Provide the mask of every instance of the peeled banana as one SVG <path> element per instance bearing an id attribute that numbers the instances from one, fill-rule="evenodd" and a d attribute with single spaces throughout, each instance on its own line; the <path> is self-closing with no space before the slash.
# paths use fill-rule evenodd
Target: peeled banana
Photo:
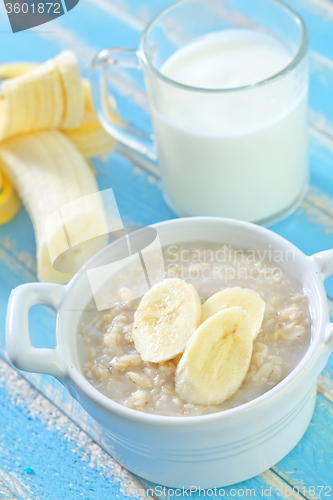
<path id="1" fill-rule="evenodd" d="M 230 397 L 237 391 L 245 377 L 250 364 L 253 342 L 250 321 L 245 310 L 240 307 L 231 307 L 215 314 L 200 325 L 190 339 L 176 369 L 175 382 L 176 393 L 186 402 L 193 404 L 216 405 L 221 403 Z"/>
<path id="2" fill-rule="evenodd" d="M 265 302 L 261 299 L 260 295 L 252 290 L 238 287 L 234 287 L 232 288 L 228 288 L 217 293 L 210 297 L 202 306 L 202 314 L 201 321 L 202 323 L 215 314 L 224 309 L 235 306 L 241 306 L 247 313 L 250 320 L 253 339 L 255 339 L 260 332 L 265 310 Z"/>
<path id="3" fill-rule="evenodd" d="M 105 239 L 94 237 L 106 235 L 108 231 L 107 221 L 102 202 L 98 197 L 98 187 L 93 174 L 87 162 L 77 149 L 64 134 L 58 131 L 44 131 L 39 133 L 24 135 L 9 139 L 0 143 L 0 170 L 6 174 L 16 188 L 31 217 L 35 231 L 37 247 L 37 271 L 39 280 L 63 283 L 68 281 L 83 262 L 106 244 Z M 80 242 L 87 240 L 83 256 Z M 56 260 L 58 266 L 53 266 Z"/>
<path id="4" fill-rule="evenodd" d="M 85 100 L 85 109 L 82 123 L 78 127 L 65 131 L 66 135 L 76 146 L 83 155 L 87 157 L 104 156 L 108 155 L 116 145 L 116 140 L 111 137 L 104 129 L 101 125 L 94 112 L 91 95 L 90 85 L 88 81 L 84 80 L 83 85 Z M 114 111 L 110 118 L 116 125 L 123 125 L 123 123 L 116 111 L 116 106 L 114 100 L 110 104 Z"/>
<path id="5" fill-rule="evenodd" d="M 0 225 L 4 224 L 10 221 L 14 217 L 21 207 L 21 203 L 19 198 L 17 194 L 12 185 L 4 175 L 0 171 Z"/>
<path id="6" fill-rule="evenodd" d="M 84 97 L 81 77 L 75 54 L 69 51 L 64 51 L 57 57 L 18 77 L 6 80 L 2 83 L 0 99 L 0 140 L 21 134 L 46 129 L 70 129 L 78 126 L 82 123 L 84 107 Z"/>
<path id="7" fill-rule="evenodd" d="M 64 110 L 60 127 L 62 129 L 70 129 L 79 125 L 82 121 L 84 110 L 84 95 L 81 76 L 78 65 L 77 59 L 74 53 L 70 51 L 64 51 L 54 59 L 56 66 L 61 78 L 62 88 L 64 95 Z"/>
<path id="8" fill-rule="evenodd" d="M 40 65 L 33 63 L 13 63 L 0 66 L 0 79 L 4 80 L 1 87 L 0 102 L 0 168 L 6 175 L 0 188 L 0 224 L 6 222 L 15 215 L 21 205 L 14 186 L 31 216 L 36 234 L 38 278 L 42 281 L 66 282 L 87 259 L 106 244 L 108 230 L 105 212 L 95 179 L 93 167 L 80 153 L 87 157 L 107 154 L 115 147 L 116 141 L 107 134 L 98 121 L 93 109 L 89 82 L 82 80 L 75 54 L 65 50 L 58 56 Z M 114 110 L 111 119 L 118 124 L 123 124 L 117 113 L 115 104 L 112 100 L 110 108 Z"/>
<path id="9" fill-rule="evenodd" d="M 82 90 L 78 92 L 79 76 L 75 55 L 68 51 L 62 53 L 58 57 L 42 65 L 34 63 L 23 63 L 19 62 L 0 65 L 0 79 L 12 79 L 26 75 L 17 82 L 10 81 L 3 85 L 4 92 L 0 99 L 0 112 L 2 107 L 9 109 L 9 104 L 8 100 L 13 102 L 23 94 L 23 98 L 33 106 L 32 96 L 36 100 L 35 106 L 48 95 L 51 103 L 49 110 L 45 113 L 45 107 L 41 108 L 39 120 L 44 120 L 45 125 L 40 125 L 26 121 L 26 117 L 22 117 L 21 124 L 15 123 L 7 126 L 7 132 L 0 127 L 0 137 L 8 137 L 24 132 L 31 132 L 36 130 L 58 128 L 62 130 L 85 157 L 107 156 L 116 147 L 116 141 L 102 127 L 95 114 L 92 102 L 90 83 L 86 80 L 81 80 Z M 116 110 L 116 105 L 114 100 L 110 97 L 110 108 L 114 110 L 110 117 L 111 121 L 118 125 L 124 125 Z M 52 112 L 52 102 L 58 106 L 58 111 L 65 110 L 61 124 L 59 115 Z M 64 88 L 65 104 L 59 92 L 59 74 Z M 72 119 L 81 115 L 80 121 L 77 117 L 74 126 Z M 84 112 L 82 112 L 82 93 L 84 101 Z M 59 69 L 51 76 L 55 66 Z M 72 103 L 70 107 L 66 106 L 68 102 Z M 27 109 L 26 114 L 31 113 Z"/>
<path id="10" fill-rule="evenodd" d="M 1 64 L 0 67 L 0 78 L 1 80 L 18 77 L 38 67 L 38 63 L 20 62 L 12 62 L 14 63 L 9 63 Z"/>
<path id="11" fill-rule="evenodd" d="M 178 278 L 166 279 L 152 287 L 143 297 L 135 314 L 132 335 L 136 349 L 144 361 L 159 362 L 171 359 L 183 352 L 189 339 L 194 332 L 200 320 L 201 314 L 201 304 L 197 291 L 193 286 Z"/>

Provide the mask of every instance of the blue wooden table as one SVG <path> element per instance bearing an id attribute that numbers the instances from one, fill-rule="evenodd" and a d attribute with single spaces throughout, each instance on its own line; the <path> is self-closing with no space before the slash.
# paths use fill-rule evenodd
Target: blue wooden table
<path id="1" fill-rule="evenodd" d="M 8 361 L 4 342 L 6 306 L 11 289 L 25 282 L 36 281 L 35 241 L 31 221 L 23 207 L 14 220 L 0 228 L 0 499 L 43 499 L 62 500 L 154 497 L 160 499 L 171 498 L 173 492 L 162 489 L 128 473 L 107 454 L 99 444 L 89 417 L 71 398 L 58 382 L 51 377 L 17 372 Z M 302 206 L 292 216 L 270 228 L 290 240 L 308 254 L 333 247 L 333 3 L 329 0 L 287 0 L 289 4 L 301 13 L 309 28 L 311 43 L 310 143 L 311 184 Z M 66 48 L 74 50 L 79 57 L 81 68 L 84 74 L 94 54 L 102 48 L 114 46 L 136 47 L 143 29 L 154 14 L 172 2 L 168 0 L 81 0 L 77 7 L 64 16 L 38 28 L 12 35 L 2 2 L 0 6 L 0 63 L 13 60 L 44 61 Z M 225 497 L 333 499 L 333 356 L 319 379 L 317 404 L 313 419 L 304 437 L 288 456 L 271 469 L 251 480 L 225 489 Z M 94 161 L 100 189 L 113 188 L 123 221 L 144 225 L 176 217 L 163 200 L 160 189 L 158 172 L 150 171 L 129 161 L 124 150 L 117 150 L 105 161 Z M 142 89 L 142 82 L 134 76 L 130 80 L 116 82 L 120 110 L 145 128 L 150 128 Z M 31 309 L 30 318 L 34 346 L 53 347 L 55 314 L 45 307 L 39 306 Z M 333 279 L 325 282 L 333 314 Z M 128 96 L 142 108 L 136 112 L 127 104 Z M 192 498 L 199 500 L 199 494 L 192 494 Z"/>

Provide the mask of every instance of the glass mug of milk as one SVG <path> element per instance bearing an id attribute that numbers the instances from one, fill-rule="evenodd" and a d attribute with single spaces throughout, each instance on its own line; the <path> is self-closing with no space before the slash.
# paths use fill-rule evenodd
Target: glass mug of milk
<path id="1" fill-rule="evenodd" d="M 102 124 L 111 135 L 148 161 L 158 162 L 161 173 L 163 190 L 166 201 L 178 216 L 221 216 L 266 224 L 285 216 L 298 206 L 308 185 L 307 124 L 308 72 L 307 54 L 308 50 L 307 32 L 303 22 L 293 10 L 275 0 L 183 0 L 163 11 L 148 27 L 142 35 L 139 49 L 112 49 L 102 51 L 93 61 L 91 78 L 95 108 Z M 114 124 L 110 118 L 105 78 L 106 71 L 118 71 L 124 68 L 135 68 L 143 70 L 155 137 L 139 135 L 133 128 Z"/>

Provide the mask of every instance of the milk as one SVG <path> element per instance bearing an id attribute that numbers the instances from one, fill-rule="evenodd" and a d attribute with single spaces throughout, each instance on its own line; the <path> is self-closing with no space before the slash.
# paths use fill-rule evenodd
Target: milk
<path id="1" fill-rule="evenodd" d="M 241 89 L 271 77 L 284 69 L 292 59 L 292 52 L 269 35 L 238 29 L 218 32 L 200 38 L 175 52 L 160 68 L 160 72 L 173 81 L 195 88 L 191 89 L 163 81 L 152 89 L 147 77 L 147 84 L 165 194 L 168 202 L 178 215 L 209 215 L 229 217 L 257 222 L 266 220 L 289 209 L 298 201 L 307 183 L 307 86 L 304 69 L 302 77 L 296 78 L 295 71 L 284 74 L 270 83 Z M 226 89 L 225 92 L 214 91 L 208 92 L 203 89 Z"/>

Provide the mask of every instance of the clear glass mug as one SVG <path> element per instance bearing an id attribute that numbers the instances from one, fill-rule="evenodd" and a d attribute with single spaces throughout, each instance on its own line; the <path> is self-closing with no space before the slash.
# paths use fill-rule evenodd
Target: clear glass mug
<path id="1" fill-rule="evenodd" d="M 104 50 L 93 60 L 91 76 L 94 103 L 99 119 L 107 131 L 119 141 L 150 162 L 158 163 L 161 173 L 164 196 L 170 207 L 180 216 L 219 216 L 266 224 L 285 216 L 297 207 L 308 185 L 307 120 L 308 80 L 308 36 L 304 23 L 293 10 L 276 0 L 183 0 L 168 8 L 155 18 L 142 35 L 139 50 L 123 48 Z M 244 87 L 221 89 L 203 89 L 181 84 L 165 76 L 161 71 L 163 65 L 176 51 L 204 35 L 227 29 L 249 29 L 268 34 L 284 44 L 291 53 L 293 59 L 283 70 L 267 79 Z M 108 71 L 118 71 L 126 68 L 143 70 L 155 137 L 141 134 L 129 126 L 114 124 L 110 118 L 106 78 Z M 227 123 L 222 121 L 229 112 Z"/>

